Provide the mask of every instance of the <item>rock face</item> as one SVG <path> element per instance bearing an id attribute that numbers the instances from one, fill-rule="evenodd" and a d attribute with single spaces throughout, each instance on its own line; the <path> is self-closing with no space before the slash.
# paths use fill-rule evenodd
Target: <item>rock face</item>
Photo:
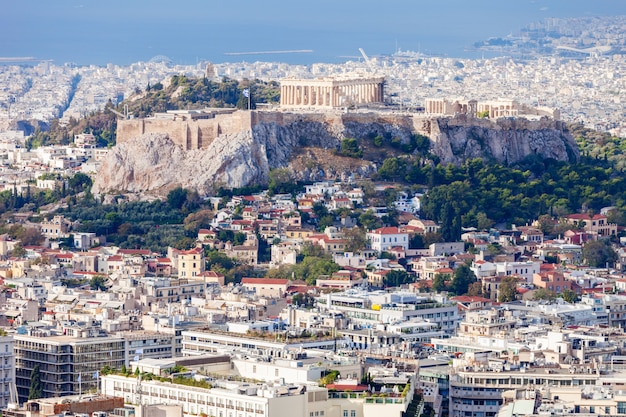
<path id="1" fill-rule="evenodd" d="M 574 139 L 566 128 L 564 123 L 545 118 L 534 121 L 520 118 L 500 119 L 493 121 L 466 117 L 463 115 L 453 118 L 430 119 L 425 133 L 429 136 L 433 144 L 433 153 L 437 155 L 443 164 L 450 163 L 458 164 L 468 159 L 475 158 L 482 158 L 506 164 L 514 163 L 523 159 L 530 155 L 536 155 L 544 159 L 551 158 L 562 161 L 575 161 L 579 159 L 579 151 Z"/>
<path id="2" fill-rule="evenodd" d="M 326 116 L 318 114 L 286 114 L 277 121 L 261 121 L 237 132 L 219 135 L 204 149 L 184 150 L 165 134 L 150 133 L 119 143 L 108 155 L 95 179 L 92 191 L 97 194 L 116 193 L 137 193 L 163 196 L 177 186 L 195 189 L 203 196 L 220 186 L 237 187 L 267 182 L 270 169 L 289 166 L 296 178 L 304 180 L 317 180 L 325 178 L 345 178 L 351 175 L 370 176 L 377 168 L 372 162 L 339 157 L 334 152 L 345 137 L 364 138 L 379 134 L 388 134 L 406 143 L 414 133 L 424 134 L 431 139 L 432 151 L 444 163 L 460 163 L 465 159 L 479 157 L 503 163 L 511 163 L 532 155 L 560 160 L 576 160 L 579 156 L 575 142 L 562 123 L 551 120 L 528 121 L 524 119 L 489 121 L 461 116 L 453 118 L 430 118 L 422 116 L 378 114 L 353 114 Z"/>

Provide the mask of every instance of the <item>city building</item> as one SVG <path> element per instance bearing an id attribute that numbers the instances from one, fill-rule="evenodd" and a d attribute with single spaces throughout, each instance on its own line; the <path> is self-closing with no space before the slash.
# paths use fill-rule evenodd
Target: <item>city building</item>
<path id="1" fill-rule="evenodd" d="M 85 393 L 91 389 L 97 389 L 98 373 L 105 366 L 115 369 L 120 369 L 125 363 L 125 344 L 123 338 L 113 337 L 97 337 L 87 334 L 83 337 L 55 336 L 41 332 L 31 335 L 15 334 L 14 339 L 14 347 L 16 367 L 16 384 L 19 401 L 25 401 L 29 393 L 33 369 L 39 368 L 43 397 L 55 397 Z"/>
<path id="2" fill-rule="evenodd" d="M 397 227 L 382 227 L 369 232 L 365 235 L 368 241 L 371 249 L 381 252 L 386 251 L 394 247 L 400 247 L 407 251 L 408 247 L 408 233 L 401 232 Z"/>

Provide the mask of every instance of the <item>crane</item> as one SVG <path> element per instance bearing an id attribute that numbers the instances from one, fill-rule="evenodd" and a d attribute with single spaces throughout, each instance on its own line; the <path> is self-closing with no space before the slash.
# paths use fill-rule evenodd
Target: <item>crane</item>
<path id="1" fill-rule="evenodd" d="M 359 48 L 359 50 L 366 64 L 370 70 L 374 71 L 374 68 L 372 63 L 369 58 L 366 54 L 363 48 Z"/>
<path id="2" fill-rule="evenodd" d="M 128 106 L 126 103 L 124 106 L 124 113 L 119 112 L 113 109 L 114 108 L 109 108 L 110 111 L 120 117 L 124 119 L 129 119 L 129 113 Z"/>

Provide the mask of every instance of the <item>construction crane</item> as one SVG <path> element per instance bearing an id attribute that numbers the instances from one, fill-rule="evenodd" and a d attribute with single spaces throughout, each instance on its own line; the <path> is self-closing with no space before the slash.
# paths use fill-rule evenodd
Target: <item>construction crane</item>
<path id="1" fill-rule="evenodd" d="M 126 103 L 124 106 L 124 113 L 119 112 L 113 109 L 114 108 L 109 108 L 110 111 L 120 117 L 126 120 L 127 119 L 129 119 L 129 113 L 128 106 Z"/>
<path id="2" fill-rule="evenodd" d="M 359 50 L 366 64 L 370 70 L 375 71 L 374 67 L 368 56 L 366 54 L 363 48 L 359 48 Z"/>

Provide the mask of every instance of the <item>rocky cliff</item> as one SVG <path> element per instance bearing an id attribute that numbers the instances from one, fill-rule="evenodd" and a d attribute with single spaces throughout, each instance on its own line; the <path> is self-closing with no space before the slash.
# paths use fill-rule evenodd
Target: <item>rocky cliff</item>
<path id="1" fill-rule="evenodd" d="M 459 163 L 468 158 L 481 157 L 504 163 L 512 163 L 532 154 L 562 160 L 578 159 L 578 151 L 574 141 L 562 123 L 550 120 L 528 121 L 523 119 L 490 121 L 464 117 L 448 118 L 431 118 L 420 116 L 385 114 L 285 114 L 262 116 L 253 124 L 239 132 L 219 135 L 204 149 L 184 150 L 165 134 L 145 134 L 119 144 L 109 153 L 96 178 L 93 188 L 93 193 L 135 193 L 165 195 L 169 190 L 178 186 L 196 189 L 202 195 L 208 194 L 217 186 L 238 187 L 267 181 L 270 168 L 289 167 L 298 179 L 317 180 L 324 178 L 342 178 L 350 175 L 369 176 L 377 169 L 374 163 L 335 155 L 334 150 L 339 148 L 342 139 L 347 137 L 364 138 L 379 134 L 387 134 L 406 142 L 416 132 L 431 138 L 433 152 L 445 163 Z"/>
<path id="2" fill-rule="evenodd" d="M 451 163 L 458 164 L 467 159 L 476 158 L 481 158 L 506 164 L 517 162 L 530 155 L 536 155 L 544 159 L 551 158 L 562 161 L 577 161 L 580 153 L 573 137 L 566 128 L 565 123 L 546 118 L 533 121 L 521 118 L 503 118 L 492 121 L 485 119 L 468 118 L 463 115 L 452 118 L 429 119 L 424 125 L 424 132 L 431 140 L 433 144 L 433 153 L 441 158 L 442 163 Z"/>

